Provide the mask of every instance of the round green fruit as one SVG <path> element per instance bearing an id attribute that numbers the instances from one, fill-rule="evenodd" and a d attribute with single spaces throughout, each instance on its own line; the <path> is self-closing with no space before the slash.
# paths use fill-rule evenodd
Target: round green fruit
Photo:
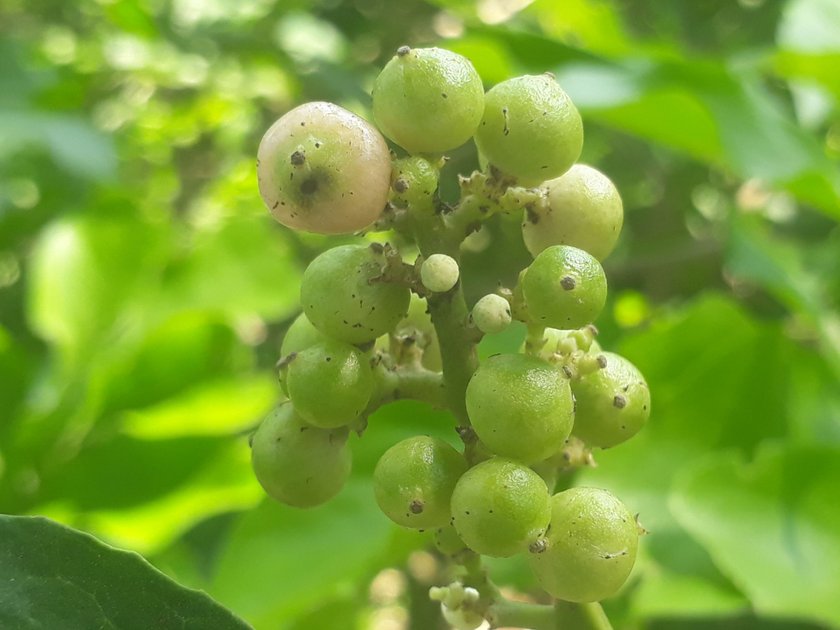
<path id="1" fill-rule="evenodd" d="M 383 69 L 375 81 L 372 93 L 374 119 L 384 134 L 409 152 L 433 154 L 445 152 L 464 144 L 474 133 L 482 116 L 484 104 L 484 92 L 482 82 L 469 60 L 453 52 L 438 48 L 411 49 L 404 45 Z"/>
<path id="2" fill-rule="evenodd" d="M 621 197 L 610 179 L 594 168 L 581 164 L 575 164 L 563 176 L 544 183 L 548 198 L 548 207 L 546 212 L 526 211 L 522 226 L 523 236 L 527 249 L 535 256 L 551 245 L 570 245 L 586 251 L 599 260 L 606 258 L 613 250 L 617 242 L 623 223 L 623 207 Z"/>
<path id="3" fill-rule="evenodd" d="M 582 377 L 571 385 L 577 402 L 577 409 L 573 433 L 589 445 L 607 448 L 620 444 L 636 434 L 646 423 L 650 413 L 650 391 L 641 372 L 629 361 L 617 354 L 606 352 L 602 354 L 606 361 L 605 367 Z"/>
<path id="4" fill-rule="evenodd" d="M 574 417 L 574 404 L 569 383 L 560 370 L 538 358 L 520 354 L 501 354 L 490 357 L 479 366 L 469 383 L 466 392 L 467 411 L 473 428 L 484 445 L 496 454 L 517 459 L 525 463 L 532 463 L 548 458 L 562 448 L 572 429 Z"/>
<path id="5" fill-rule="evenodd" d="M 378 282 L 384 263 L 384 257 L 375 248 L 361 245 L 346 245 L 329 249 L 313 260 L 303 274 L 300 292 L 304 312 L 312 324 L 324 335 L 353 344 L 366 343 L 391 330 L 406 314 L 409 302 L 409 288 L 394 283 Z"/>
<path id="6" fill-rule="evenodd" d="M 459 479 L 452 496 L 451 508 L 454 528 L 467 546 L 477 553 L 498 557 L 507 557 L 526 550 L 530 544 L 542 536 L 548 524 L 550 515 L 548 490 L 542 478 L 529 468 L 513 460 L 496 457 L 472 467 Z"/>
<path id="7" fill-rule="evenodd" d="M 367 406 L 375 386 L 372 370 L 368 358 L 354 346 L 337 340 L 325 340 L 299 352 L 289 364 L 285 381 L 289 397 L 292 401 L 298 414 L 311 425 L 322 428 L 335 428 L 349 424 L 356 419 Z"/>
<path id="8" fill-rule="evenodd" d="M 441 554 L 449 556 L 454 556 L 468 549 L 467 547 L 454 528 L 450 522 L 436 530 L 434 536 L 434 545 Z"/>
<path id="9" fill-rule="evenodd" d="M 434 210 L 434 195 L 438 188 L 439 176 L 438 168 L 421 156 L 410 156 L 394 160 L 391 178 L 392 198 L 393 203 L 398 206 Z"/>
<path id="10" fill-rule="evenodd" d="M 556 494 L 551 500 L 551 521 L 542 546 L 532 546 L 529 562 L 539 582 L 548 593 L 559 599 L 571 602 L 591 602 L 600 601 L 615 594 L 628 578 L 634 564 L 638 545 L 638 527 L 633 516 L 621 501 L 605 490 L 579 487 Z"/>
<path id="11" fill-rule="evenodd" d="M 465 460 L 454 448 L 442 440 L 426 436 L 418 436 L 403 440 L 392 447 L 381 457 L 375 469 L 373 479 L 376 501 L 384 513 L 397 524 L 410 528 L 421 529 L 446 526 L 450 520 L 450 500 L 455 485 L 467 467 Z"/>
<path id="12" fill-rule="evenodd" d="M 527 76 L 510 79 L 496 85 L 485 95 L 485 111 L 475 137 L 480 154 L 491 164 L 504 173 L 515 178 L 523 185 L 532 186 L 561 175 L 571 167 L 580 155 L 583 142 L 583 128 L 580 116 L 572 101 L 551 75 Z"/>
<path id="13" fill-rule="evenodd" d="M 309 426 L 296 414 L 292 404 L 284 404 L 269 414 L 255 432 L 252 442 L 252 463 L 257 479 L 269 496 L 282 503 L 301 508 L 316 506 L 327 501 L 340 491 L 349 476 L 351 467 L 351 453 L 347 445 L 348 430 L 344 429 L 325 430 Z"/>
<path id="14" fill-rule="evenodd" d="M 522 280 L 522 288 L 530 317 L 533 322 L 554 328 L 566 329 L 579 328 L 594 321 L 605 305 L 607 293 L 607 281 L 600 263 L 590 254 L 577 248 L 564 245 L 555 245 L 543 250 L 528 268 Z"/>
<path id="15" fill-rule="evenodd" d="M 273 124 L 263 137 L 258 150 L 258 178 L 260 194 L 272 215 L 277 221 L 290 228 L 325 234 L 351 233 L 363 229 L 379 217 L 386 204 L 390 187 L 391 163 L 390 152 L 384 139 L 374 127 L 356 115 L 332 103 L 314 102 L 294 108 Z"/>
<path id="16" fill-rule="evenodd" d="M 282 342 L 280 352 L 282 357 L 304 350 L 326 339 L 326 337 L 315 328 L 308 319 L 302 312 L 292 323 L 287 330 Z"/>

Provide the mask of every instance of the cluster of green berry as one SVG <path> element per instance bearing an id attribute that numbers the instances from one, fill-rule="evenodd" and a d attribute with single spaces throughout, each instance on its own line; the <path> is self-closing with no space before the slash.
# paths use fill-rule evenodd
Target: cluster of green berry
<path id="1" fill-rule="evenodd" d="M 372 410 L 399 397 L 416 398 L 449 409 L 456 418 L 464 452 L 437 438 L 417 436 L 398 443 L 382 455 L 374 474 L 375 501 L 389 518 L 406 528 L 435 529 L 438 549 L 454 557 L 466 553 L 503 557 L 526 553 L 539 583 L 554 597 L 571 602 L 594 602 L 613 595 L 627 579 L 635 559 L 639 530 L 634 516 L 606 490 L 577 487 L 552 495 L 556 471 L 577 463 L 571 452 L 615 446 L 633 436 L 646 422 L 650 409 L 649 391 L 640 372 L 626 359 L 600 349 L 592 323 L 605 305 L 607 284 L 600 261 L 613 250 L 624 218 L 620 196 L 610 180 L 594 168 L 576 163 L 583 145 L 582 121 L 573 103 L 551 75 L 523 76 L 504 81 L 486 92 L 470 61 L 447 50 L 401 48 L 379 75 L 373 87 L 373 115 L 381 133 L 408 153 L 400 158 L 373 125 L 333 103 L 307 103 L 285 114 L 265 133 L 258 154 L 259 191 L 274 218 L 290 228 L 327 234 L 390 230 L 397 244 L 356 244 L 334 247 L 315 258 L 304 273 L 300 294 L 303 313 L 289 328 L 281 349 L 281 384 L 289 399 L 265 419 L 252 438 L 255 474 L 269 495 L 286 504 L 305 508 L 327 501 L 341 489 L 350 472 L 349 434 L 363 431 Z M 461 242 L 494 214 L 515 212 L 523 217 L 522 234 L 535 261 L 520 273 L 517 285 L 485 296 L 468 309 L 464 300 L 458 263 Z M 447 205 L 437 194 L 443 154 L 472 139 L 476 142 L 482 169 L 460 179 L 461 200 Z M 474 348 L 483 335 L 501 332 L 514 319 L 525 322 L 528 333 L 522 352 L 492 356 L 479 365 Z"/>

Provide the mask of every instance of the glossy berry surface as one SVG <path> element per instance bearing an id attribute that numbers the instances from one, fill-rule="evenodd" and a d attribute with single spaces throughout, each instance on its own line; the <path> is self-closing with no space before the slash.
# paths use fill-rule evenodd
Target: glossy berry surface
<path id="1" fill-rule="evenodd" d="M 384 257 L 373 249 L 363 245 L 345 245 L 328 250 L 313 260 L 304 272 L 301 287 L 301 302 L 307 318 L 324 335 L 350 343 L 357 344 L 371 341 L 392 329 L 406 314 L 409 302 L 409 289 L 394 283 L 379 282 L 384 263 Z"/>
<path id="2" fill-rule="evenodd" d="M 522 281 L 522 287 L 529 314 L 533 321 L 548 327 L 563 329 L 579 328 L 594 321 L 600 313 L 606 301 L 607 291 L 606 277 L 600 264 L 594 257 L 582 250 L 570 246 L 556 245 L 546 249 L 538 255 L 526 272 Z"/>
<path id="3" fill-rule="evenodd" d="M 465 57 L 441 48 L 416 48 L 401 47 L 377 77 L 372 91 L 374 120 L 385 135 L 411 153 L 436 154 L 453 149 L 465 143 L 474 133 L 482 116 L 484 105 L 484 93 L 482 81 L 470 62 Z"/>
<path id="4" fill-rule="evenodd" d="M 374 382 L 369 358 L 355 347 L 344 342 L 328 339 L 299 352 L 287 367 L 286 384 L 288 394 L 297 412 L 307 423 L 320 428 L 334 428 L 346 425 L 355 420 L 367 406 L 374 389 Z"/>
<path id="5" fill-rule="evenodd" d="M 556 494 L 551 500 L 551 525 L 545 537 L 546 546 L 541 552 L 529 554 L 530 565 L 542 587 L 554 597 L 571 602 L 595 602 L 614 595 L 627 579 L 634 565 L 638 542 L 638 527 L 634 517 L 621 501 L 606 490 L 578 487 Z"/>
<path id="6" fill-rule="evenodd" d="M 474 430 L 486 447 L 496 454 L 517 459 L 527 463 L 533 463 L 544 459 L 559 451 L 571 432 L 574 417 L 572 393 L 568 381 L 559 369 L 540 359 L 522 354 L 501 354 L 489 358 L 479 366 L 468 385 L 466 395 L 467 411 Z"/>
<path id="7" fill-rule="evenodd" d="M 282 503 L 296 507 L 311 507 L 326 502 L 340 491 L 349 476 L 351 468 L 351 454 L 346 444 L 348 433 L 346 429 L 323 430 L 309 426 L 296 414 L 292 405 L 288 403 L 277 408 L 265 418 L 252 438 L 252 464 L 256 477 L 268 495 Z"/>
<path id="8" fill-rule="evenodd" d="M 551 75 L 527 75 L 510 79 L 498 84 L 488 91 L 485 98 L 485 111 L 475 137 L 479 151 L 489 163 L 508 175 L 516 178 L 523 185 L 532 186 L 561 175 L 571 167 L 580 155 L 583 142 L 583 127 L 579 113 L 571 100 Z"/>
<path id="9" fill-rule="evenodd" d="M 469 548 L 478 553 L 499 557 L 507 557 L 526 550 L 531 543 L 542 535 L 549 522 L 550 514 L 548 490 L 542 478 L 529 468 L 517 461 L 496 457 L 478 464 L 465 473 L 458 482 L 453 493 L 451 506 L 454 529 Z"/>
<path id="10" fill-rule="evenodd" d="M 443 440 L 426 436 L 418 436 L 403 440 L 390 448 L 380 459 L 375 469 L 373 480 L 376 501 L 384 513 L 392 520 L 402 526 L 418 529 L 442 527 L 450 522 L 450 500 L 455 485 L 467 467 L 464 457 Z"/>
<path id="11" fill-rule="evenodd" d="M 621 197 L 610 179 L 594 168 L 581 164 L 575 164 L 561 177 L 545 182 L 544 186 L 548 195 L 548 207 L 546 212 L 525 212 L 522 228 L 523 236 L 526 246 L 532 255 L 536 256 L 551 245 L 570 245 L 588 252 L 601 262 L 614 250 L 623 224 L 623 207 Z"/>
<path id="12" fill-rule="evenodd" d="M 259 146 L 257 170 L 260 194 L 273 217 L 282 224 L 295 229 L 325 234 L 351 233 L 367 227 L 380 215 L 388 198 L 391 170 L 390 152 L 381 134 L 365 120 L 334 104 L 314 101 L 294 108 L 274 123 L 265 134 Z"/>
<path id="13" fill-rule="evenodd" d="M 604 352 L 606 366 L 573 382 L 572 387 L 577 403 L 577 412 L 573 433 L 589 445 L 605 448 L 615 446 L 634 436 L 646 423 L 650 413 L 650 393 L 643 375 L 630 361 L 614 353 Z"/>

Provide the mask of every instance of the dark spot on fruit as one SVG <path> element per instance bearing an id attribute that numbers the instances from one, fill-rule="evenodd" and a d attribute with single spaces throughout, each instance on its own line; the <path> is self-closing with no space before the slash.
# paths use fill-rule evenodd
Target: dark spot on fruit
<path id="1" fill-rule="evenodd" d="M 394 181 L 393 186 L 394 190 L 398 193 L 402 193 L 406 192 L 409 188 L 409 184 L 406 180 L 400 177 Z"/>
<path id="2" fill-rule="evenodd" d="M 316 149 L 321 147 L 321 143 L 316 141 L 314 145 Z"/>
<path id="3" fill-rule="evenodd" d="M 319 184 L 316 178 L 309 178 L 304 181 L 300 186 L 300 191 L 305 195 L 309 195 L 314 194 L 318 190 Z"/>
<path id="4" fill-rule="evenodd" d="M 620 395 L 616 395 L 613 399 L 613 406 L 619 409 L 621 409 L 625 407 L 627 403 L 626 398 Z"/>
<path id="5" fill-rule="evenodd" d="M 563 289 L 567 291 L 573 290 L 576 286 L 576 280 L 571 276 L 565 276 L 561 279 L 560 284 Z"/>
<path id="6" fill-rule="evenodd" d="M 292 153 L 290 157 L 290 161 L 292 165 L 299 166 L 305 163 L 306 158 L 305 157 L 305 153 L 301 151 L 297 150 Z"/>
<path id="7" fill-rule="evenodd" d="M 330 362 L 332 358 L 332 357 L 327 356 L 326 359 L 325 357 L 326 362 Z"/>
<path id="8" fill-rule="evenodd" d="M 422 501 L 415 499 L 410 503 L 409 508 L 412 514 L 419 514 L 423 512 L 424 508 L 424 504 Z"/>
<path id="9" fill-rule="evenodd" d="M 407 55 L 411 52 L 411 48 L 407 45 L 403 45 L 398 48 L 396 52 L 397 55 L 402 57 Z"/>

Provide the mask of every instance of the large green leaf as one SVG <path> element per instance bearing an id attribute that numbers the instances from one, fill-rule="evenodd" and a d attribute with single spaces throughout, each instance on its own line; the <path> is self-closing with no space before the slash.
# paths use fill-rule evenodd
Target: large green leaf
<path id="1" fill-rule="evenodd" d="M 0 516 L 0 626 L 19 630 L 53 628 L 171 629 L 220 630 L 248 628 L 246 624 L 202 593 L 184 588 L 157 571 L 139 555 L 109 547 L 87 534 L 70 529 L 41 517 Z"/>
<path id="2" fill-rule="evenodd" d="M 828 448 L 763 448 L 752 463 L 746 465 L 738 455 L 731 453 L 714 454 L 688 469 L 678 478 L 671 503 L 673 512 L 681 524 L 708 549 L 717 564 L 749 597 L 756 610 L 765 614 L 812 619 L 840 627 L 840 606 L 836 605 L 840 588 L 840 504 L 837 500 L 837 489 L 840 485 L 840 450 Z"/>

